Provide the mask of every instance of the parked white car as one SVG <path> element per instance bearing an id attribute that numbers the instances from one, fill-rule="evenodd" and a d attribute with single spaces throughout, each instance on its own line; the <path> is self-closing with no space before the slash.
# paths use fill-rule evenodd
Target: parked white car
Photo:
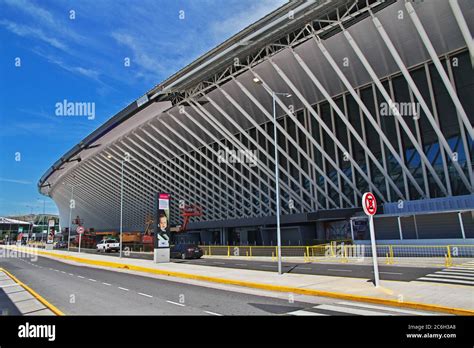
<path id="1" fill-rule="evenodd" d="M 118 252 L 120 248 L 120 244 L 117 240 L 113 239 L 104 239 L 98 243 L 96 247 L 98 252 L 102 251 L 105 252 L 117 251 Z"/>

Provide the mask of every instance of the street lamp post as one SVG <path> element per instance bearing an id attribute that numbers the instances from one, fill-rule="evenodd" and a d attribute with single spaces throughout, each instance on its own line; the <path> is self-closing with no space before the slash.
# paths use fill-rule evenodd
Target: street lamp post
<path id="1" fill-rule="evenodd" d="M 62 183 L 65 185 L 71 187 L 71 191 L 70 206 L 69 218 L 68 225 L 68 252 L 70 249 L 70 242 L 72 218 L 72 211 L 74 192 L 74 187 L 83 185 L 81 184 L 68 184 Z M 80 246 L 79 244 L 79 248 L 80 250 Z M 75 208 L 75 203 L 74 206 Z"/>
<path id="2" fill-rule="evenodd" d="M 125 160 L 124 158 L 121 162 L 121 179 L 120 198 L 120 244 L 119 249 L 120 247 L 120 252 L 119 257 L 122 258 L 122 247 L 123 227 L 123 193 L 124 173 L 124 164 Z"/>
<path id="3" fill-rule="evenodd" d="M 282 95 L 288 98 L 292 96 L 290 93 L 280 93 L 269 89 L 269 88 L 265 86 L 263 87 L 271 92 L 272 98 L 273 120 L 274 149 L 275 171 L 275 181 L 276 203 L 276 221 L 277 243 L 278 274 L 281 275 L 282 273 L 281 243 L 281 237 L 280 214 L 280 204 L 279 181 L 279 171 L 278 148 L 277 126 L 276 113 L 276 99 L 277 95 Z M 255 83 L 263 85 L 263 83 L 257 76 L 253 80 Z"/>

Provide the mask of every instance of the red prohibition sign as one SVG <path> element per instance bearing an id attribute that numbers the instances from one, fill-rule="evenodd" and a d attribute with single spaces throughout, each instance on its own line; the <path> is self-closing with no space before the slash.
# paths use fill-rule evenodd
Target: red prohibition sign
<path id="1" fill-rule="evenodd" d="M 377 210 L 377 203 L 374 195 L 370 192 L 365 192 L 362 198 L 362 203 L 365 214 L 371 216 L 375 215 L 375 214 Z"/>

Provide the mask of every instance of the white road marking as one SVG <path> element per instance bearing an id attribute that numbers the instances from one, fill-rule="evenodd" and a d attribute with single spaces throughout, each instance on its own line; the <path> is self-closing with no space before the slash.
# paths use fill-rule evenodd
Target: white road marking
<path id="1" fill-rule="evenodd" d="M 388 274 L 392 274 L 401 275 L 404 273 L 392 272 L 385 272 L 379 271 L 379 273 Z"/>
<path id="2" fill-rule="evenodd" d="M 73 273 L 69 273 L 69 275 L 74 276 L 74 274 Z"/>
<path id="3" fill-rule="evenodd" d="M 234 265 L 241 266 L 248 266 L 245 264 L 236 264 Z"/>
<path id="4" fill-rule="evenodd" d="M 454 283 L 465 284 L 474 285 L 474 281 L 470 281 L 451 279 L 435 278 L 431 278 L 421 277 L 423 278 L 418 278 L 418 280 L 422 280 L 426 281 L 426 280 L 430 281 L 439 282 L 445 282 Z"/>
<path id="5" fill-rule="evenodd" d="M 448 269 L 444 269 L 443 271 L 460 272 L 474 273 L 474 270 L 464 268 L 452 267 Z"/>
<path id="6" fill-rule="evenodd" d="M 379 312 L 360 309 L 352 308 L 347 308 L 339 306 L 332 305 L 328 305 L 324 304 L 326 305 L 319 305 L 313 308 L 315 308 L 322 309 L 339 312 L 354 314 L 359 315 L 389 315 L 389 316 L 394 314 L 387 313 L 383 313 Z"/>
<path id="7" fill-rule="evenodd" d="M 78 275 L 79 278 L 84 279 L 85 277 Z"/>
<path id="8" fill-rule="evenodd" d="M 301 310 L 297 310 L 297 311 L 286 313 L 290 315 L 305 316 L 327 316 L 327 314 L 325 314 L 314 312 L 307 311 Z"/>
<path id="9" fill-rule="evenodd" d="M 89 278 L 88 280 L 94 282 L 96 282 L 98 280 L 92 279 Z"/>
<path id="10" fill-rule="evenodd" d="M 272 268 L 277 267 L 273 265 L 260 265 L 261 267 L 265 267 Z"/>
<path id="11" fill-rule="evenodd" d="M 313 268 L 305 267 L 297 267 L 297 269 L 311 270 Z"/>
<path id="12" fill-rule="evenodd" d="M 326 270 L 333 271 L 339 271 L 348 272 L 352 272 L 352 270 L 340 269 L 328 269 Z"/>
<path id="13" fill-rule="evenodd" d="M 66 272 L 65 271 L 61 271 L 61 273 L 66 274 Z"/>
<path id="14" fill-rule="evenodd" d="M 385 310 L 394 312 L 407 314 L 410 315 L 437 315 L 437 314 L 407 310 L 400 309 L 396 308 L 390 308 L 379 306 L 367 304 L 360 303 L 342 302 L 338 302 L 338 304 L 368 308 L 373 309 Z"/>
<path id="15" fill-rule="evenodd" d="M 184 307 L 186 305 L 179 303 L 178 303 L 171 301 L 167 300 L 166 302 L 168 302 L 168 303 Z"/>
<path id="16" fill-rule="evenodd" d="M 460 276 L 455 275 L 437 274 L 428 274 L 427 277 L 431 277 L 438 278 L 438 277 L 446 279 L 458 279 L 473 280 L 473 278 L 472 277 Z"/>
<path id="17" fill-rule="evenodd" d="M 120 289 L 125 291 L 129 291 L 129 289 L 121 287 L 117 287 Z"/>
<path id="18" fill-rule="evenodd" d="M 138 292 L 140 293 L 137 294 L 147 297 L 151 298 L 154 296 L 146 294 Z"/>
<path id="19" fill-rule="evenodd" d="M 437 274 L 442 274 L 453 275 L 470 276 L 473 280 L 474 274 L 470 273 L 466 273 L 459 271 L 460 272 L 443 271 L 434 272 Z"/>
<path id="20" fill-rule="evenodd" d="M 206 313 L 212 315 L 219 316 L 223 316 L 223 314 L 221 314 L 209 311 L 203 311 Z"/>
<path id="21" fill-rule="evenodd" d="M 111 286 L 111 284 L 103 282 L 101 283 L 104 285 Z"/>
<path id="22" fill-rule="evenodd" d="M 222 262 L 212 262 L 215 264 L 223 264 L 223 265 L 226 263 Z"/>
<path id="23" fill-rule="evenodd" d="M 54 271 L 59 272 L 59 270 L 55 269 L 54 270 Z"/>

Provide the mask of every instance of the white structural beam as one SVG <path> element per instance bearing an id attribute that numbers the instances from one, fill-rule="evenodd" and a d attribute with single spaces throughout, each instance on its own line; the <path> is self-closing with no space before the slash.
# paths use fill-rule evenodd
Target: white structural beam
<path id="1" fill-rule="evenodd" d="M 472 188 L 462 169 L 457 161 L 453 160 L 454 155 L 444 135 L 435 120 L 432 113 L 424 99 L 405 65 L 387 33 L 384 29 L 382 24 L 375 15 L 372 19 L 375 26 L 382 38 L 399 68 L 421 107 L 434 130 L 441 144 L 450 157 L 452 163 L 466 187 L 472 192 Z M 438 184 L 443 188 L 443 192 L 447 195 L 448 193 L 445 187 L 440 182 L 440 180 L 434 169 L 427 158 L 422 149 L 418 150 L 422 156 L 423 161 Z M 412 140 L 413 144 L 419 147 L 418 142 Z"/>
<path id="2" fill-rule="evenodd" d="M 364 150 L 379 170 L 385 177 L 388 181 L 389 184 L 399 196 L 403 196 L 401 192 L 394 182 L 384 166 L 382 166 L 378 160 L 358 133 L 335 102 L 321 82 L 320 82 L 309 68 L 302 58 L 293 50 L 291 50 L 296 60 L 316 87 L 322 93 L 324 97 L 330 104 L 339 117 L 344 123 L 348 130 L 364 149 Z"/>
<path id="3" fill-rule="evenodd" d="M 449 3 L 458 25 L 465 41 L 468 48 L 470 54 L 471 64 L 474 69 L 474 41 L 466 21 L 463 15 L 459 5 L 458 0 L 449 0 Z"/>
<path id="4" fill-rule="evenodd" d="M 419 144 L 403 118 L 394 102 L 388 94 L 375 72 L 352 35 L 343 27 L 342 27 L 344 35 L 359 59 L 378 89 L 400 124 L 424 163 L 428 168 L 434 179 L 444 193 L 447 194 L 446 188 L 444 186 L 438 175 L 427 158 L 423 150 Z M 417 185 L 414 185 L 422 196 L 426 195 L 417 182 Z M 415 115 L 409 115 L 412 117 Z"/>
<path id="5" fill-rule="evenodd" d="M 311 166 L 324 178 L 325 182 L 332 186 L 335 190 L 339 191 L 339 189 L 326 174 L 325 170 L 321 169 L 308 155 L 301 147 L 288 133 L 278 122 L 277 124 L 277 128 L 279 132 L 285 136 L 292 145 L 296 147 L 300 154 L 302 154 Z M 234 81 L 241 90 L 258 108 L 271 122 L 273 120 L 273 116 L 265 109 L 261 102 L 256 99 L 241 82 L 234 78 Z M 319 187 L 316 181 L 313 181 L 316 188 L 334 207 L 338 207 L 336 203 L 330 198 L 328 194 Z M 260 128 L 261 132 L 266 134 L 268 141 L 275 146 L 273 139 L 266 132 Z M 354 206 L 352 202 L 342 193 L 344 199 L 350 206 Z M 298 120 L 294 120 L 295 124 L 299 127 L 305 129 L 304 126 L 300 126 Z M 278 144 L 280 151 L 285 151 L 282 147 Z M 256 125 L 255 121 L 253 120 L 252 124 Z M 305 135 L 310 134 L 308 131 Z M 310 141 L 311 143 L 311 139 L 307 138 Z"/>
<path id="6" fill-rule="evenodd" d="M 413 6 L 410 2 L 405 2 L 405 6 L 416 28 L 419 35 L 433 62 L 444 84 L 446 89 L 452 100 L 458 112 L 462 119 L 467 131 L 472 139 L 474 139 L 474 130 L 460 101 L 449 79 L 427 34 Z"/>

